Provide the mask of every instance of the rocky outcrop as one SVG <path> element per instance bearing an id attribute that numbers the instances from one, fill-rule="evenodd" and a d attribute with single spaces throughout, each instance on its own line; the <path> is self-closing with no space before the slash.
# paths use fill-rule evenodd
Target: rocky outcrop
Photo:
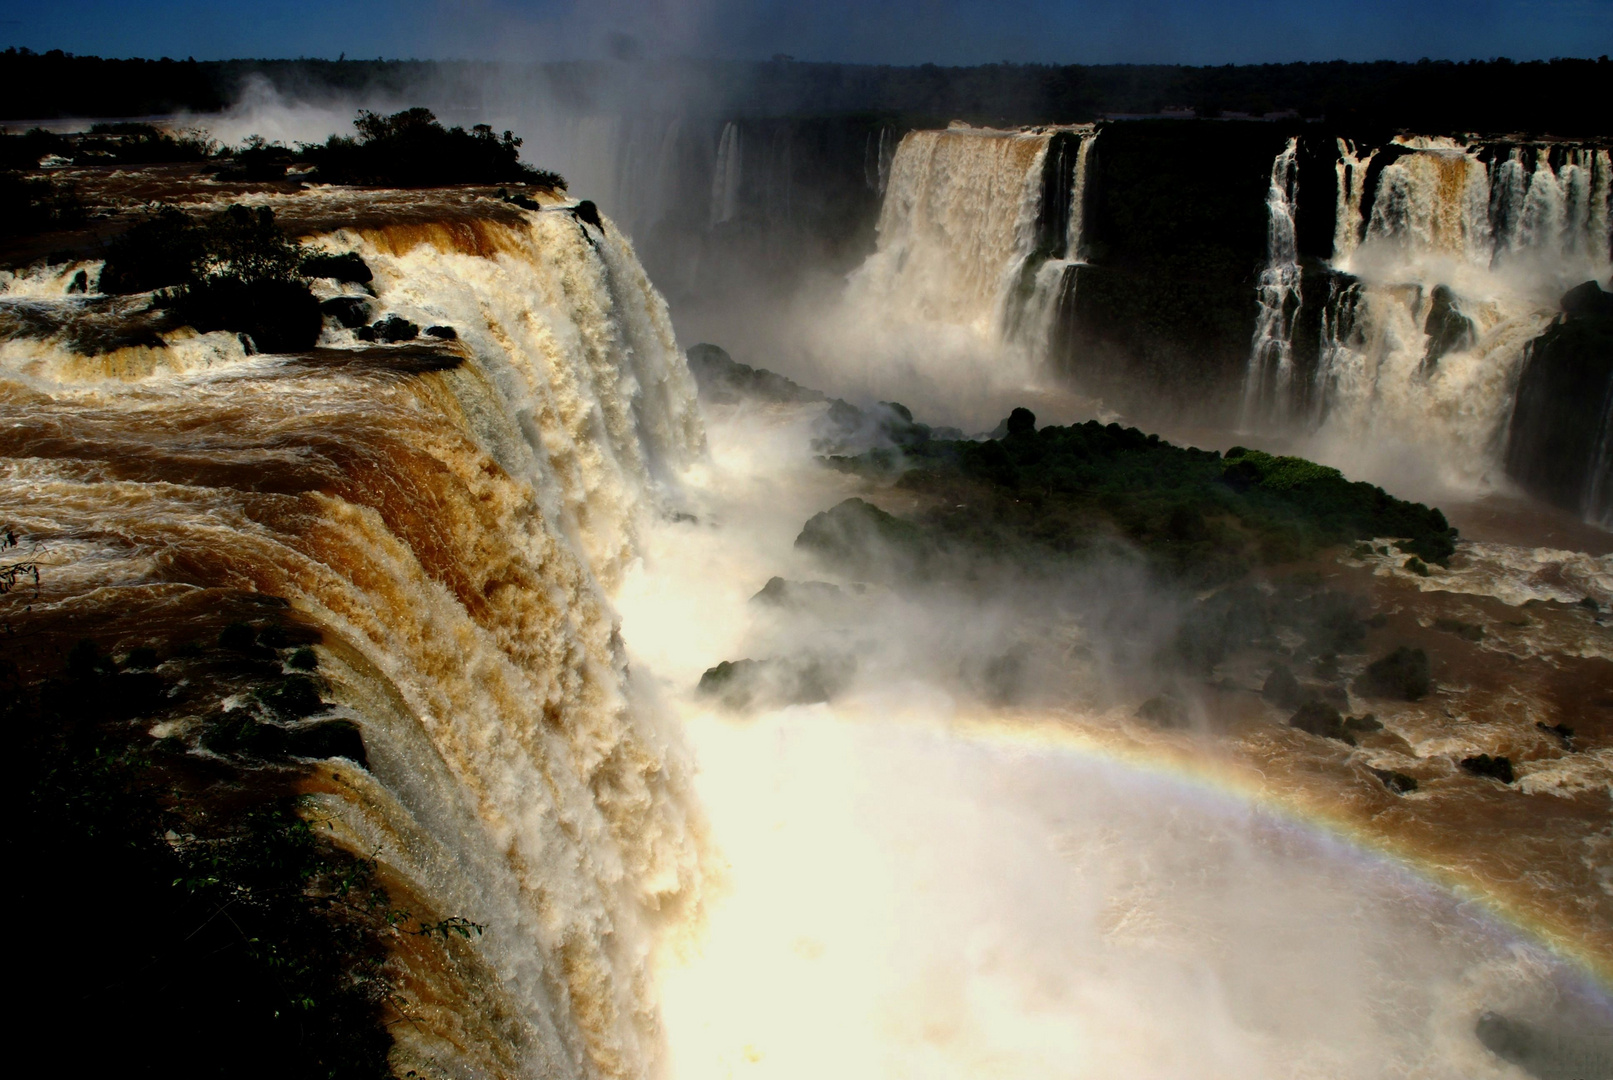
<path id="1" fill-rule="evenodd" d="M 1506 456 L 1507 474 L 1532 494 L 1598 522 L 1613 523 L 1613 298 L 1592 280 L 1570 291 L 1562 298 L 1563 315 L 1529 346 L 1509 428 Z"/>

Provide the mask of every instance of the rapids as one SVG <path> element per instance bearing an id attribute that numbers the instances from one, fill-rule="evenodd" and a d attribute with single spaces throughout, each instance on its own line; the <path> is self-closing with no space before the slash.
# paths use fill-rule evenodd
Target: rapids
<path id="1" fill-rule="evenodd" d="M 1224 729 L 1150 730 L 1077 640 L 1061 674 L 1082 692 L 1059 707 L 991 707 L 953 694 L 946 669 L 1019 633 L 1012 597 L 974 611 L 870 595 L 864 621 L 842 637 L 871 672 L 833 703 L 729 715 L 695 690 L 710 664 L 799 643 L 749 602 L 772 576 L 820 573 L 792 543 L 806 518 L 862 488 L 814 461 L 813 435 L 825 405 L 700 407 L 663 301 L 615 224 L 587 226 L 561 203 L 524 214 L 468 194 L 434 221 L 430 196 L 390 225 L 319 193 L 261 196 L 327 250 L 364 256 L 381 311 L 456 329 L 453 343 L 373 346 L 331 325 L 312 354 L 260 357 L 232 335 L 174 332 L 162 344 L 83 356 L 63 334 L 16 334 L 0 345 L 0 507 L 42 568 L 35 612 L 65 618 L 225 590 L 281 596 L 325 634 L 318 657 L 333 700 L 362 729 L 370 767 L 330 759 L 305 782 L 311 805 L 352 852 L 373 853 L 400 891 L 487 927 L 478 941 L 445 953 L 399 949 L 411 1013 L 394 1027 L 396 1068 L 452 1077 L 966 1076 L 1516 1077 L 1473 1036 L 1483 1012 L 1609 1031 L 1606 808 L 1608 753 L 1557 755 L 1516 698 L 1599 661 L 1606 627 L 1570 602 L 1578 592 L 1611 599 L 1607 558 L 1479 546 L 1435 597 L 1384 558 L 1348 561 L 1411 635 L 1471 596 L 1496 654 L 1451 690 L 1460 730 L 1428 705 L 1385 709 L 1396 749 L 1343 747 L 1258 718 L 1259 691 L 1223 684 L 1246 715 Z M 853 279 L 841 343 L 882 319 L 861 357 L 872 368 L 907 357 L 953 405 L 982 421 L 1041 377 L 1035 334 L 1016 330 L 1084 254 L 1079 196 L 1053 231 L 1041 215 L 1055 134 L 955 130 L 908 134 L 890 161 L 878 249 Z M 23 326 L 72 325 L 104 300 L 68 294 L 71 272 L 9 277 L 2 300 Z M 1520 790 L 1467 786 L 1450 759 L 1476 751 L 1519 753 Z M 1402 799 L 1369 770 L 1416 766 L 1455 781 Z M 1054 157 L 1056 189 L 1081 192 L 1095 139 L 1083 134 L 1077 152 Z M 1133 580 L 1104 582 L 1161 633 L 1172 616 Z M 1558 605 L 1519 625 L 1501 608 L 1524 599 Z M 726 165 L 708 203 L 714 225 L 732 204 Z M 1391 230 L 1385 223 L 1360 246 L 1362 273 Z M 737 188 L 741 141 L 724 135 Z M 1501 654 L 1541 662 L 1499 674 Z"/>
<path id="2" fill-rule="evenodd" d="M 282 596 L 326 633 L 319 654 L 336 702 L 361 726 L 371 769 L 335 762 L 309 790 L 355 852 L 375 852 L 389 875 L 435 908 L 487 926 L 473 957 L 457 965 L 402 955 L 415 1013 L 393 1028 L 407 1066 L 448 1075 L 640 1076 L 661 1040 L 648 963 L 656 926 L 699 903 L 702 830 L 679 737 L 637 699 L 606 592 L 633 556 L 638 528 L 670 505 L 672 477 L 702 451 L 702 425 L 664 307 L 615 227 L 589 231 L 568 211 L 530 213 L 520 225 L 399 226 L 326 235 L 317 242 L 363 251 L 387 309 L 456 327 L 459 339 L 416 365 L 417 350 L 364 347 L 344 331 L 327 332 L 328 347 L 308 356 L 248 356 L 234 335 L 179 332 L 164 346 L 80 357 L 57 341 L 11 340 L 0 346 L 4 518 L 31 544 L 44 584 L 34 614 L 160 603 L 190 591 L 223 588 Z"/>

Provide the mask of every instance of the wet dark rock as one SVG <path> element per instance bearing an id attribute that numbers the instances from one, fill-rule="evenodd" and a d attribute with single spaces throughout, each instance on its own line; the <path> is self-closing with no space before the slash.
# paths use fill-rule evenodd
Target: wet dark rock
<path id="1" fill-rule="evenodd" d="M 597 229 L 603 231 L 603 224 L 596 204 L 590 200 L 582 200 L 572 210 L 573 215 L 581 222 L 593 225 Z"/>
<path id="2" fill-rule="evenodd" d="M 839 601 L 845 596 L 843 590 L 834 584 L 818 581 L 792 582 L 776 575 L 756 594 L 750 598 L 752 602 L 788 609 L 819 607 Z"/>
<path id="3" fill-rule="evenodd" d="M 1477 338 L 1473 322 L 1461 313 L 1455 294 L 1448 286 L 1441 284 L 1436 286 L 1431 296 L 1429 312 L 1423 328 L 1428 340 L 1422 364 L 1423 371 L 1432 370 L 1441 358 L 1450 353 L 1471 348 Z"/>
<path id="4" fill-rule="evenodd" d="M 262 688 L 255 693 L 255 697 L 281 719 L 289 720 L 300 719 L 326 710 L 330 707 L 322 700 L 318 683 L 311 677 L 304 675 L 292 675 Z"/>
<path id="5" fill-rule="evenodd" d="M 317 654 L 310 648 L 303 647 L 296 650 L 286 661 L 287 666 L 300 671 L 311 672 L 317 670 L 318 664 Z"/>
<path id="6" fill-rule="evenodd" d="M 1589 281 L 1562 298 L 1566 314 L 1528 345 L 1509 427 L 1505 461 L 1508 475 L 1534 495 L 1595 520 L 1613 518 L 1613 478 L 1607 474 L 1607 462 L 1613 459 L 1613 426 L 1606 421 L 1613 404 L 1613 298 Z"/>
<path id="7" fill-rule="evenodd" d="M 1297 708 L 1303 699 L 1302 689 L 1297 679 L 1286 665 L 1279 664 L 1269 674 L 1262 688 L 1262 698 L 1280 708 L 1287 709 Z"/>
<path id="8" fill-rule="evenodd" d="M 854 572 L 863 577 L 888 576 L 906 576 L 919 570 L 934 554 L 932 545 L 923 530 L 860 499 L 851 498 L 808 520 L 793 545 L 798 549 L 814 553 L 829 563 Z"/>
<path id="9" fill-rule="evenodd" d="M 355 329 L 363 326 L 370 321 L 371 306 L 365 298 L 356 296 L 340 296 L 327 299 L 321 302 L 320 309 L 323 315 L 335 318 L 340 325 L 349 329 Z"/>
<path id="10" fill-rule="evenodd" d="M 1428 577 L 1430 573 L 1429 567 L 1422 560 L 1415 556 L 1410 556 L 1403 565 L 1405 569 L 1422 577 Z"/>
<path id="11" fill-rule="evenodd" d="M 708 343 L 700 343 L 689 348 L 686 353 L 690 372 L 694 376 L 701 398 L 718 403 L 732 403 L 744 399 L 783 403 L 809 403 L 827 400 L 822 393 L 803 387 L 776 373 L 737 362 L 721 347 Z"/>
<path id="12" fill-rule="evenodd" d="M 236 622 L 228 625 L 220 634 L 218 640 L 219 647 L 228 650 L 245 652 L 254 648 L 257 643 L 257 634 L 253 627 L 245 623 Z"/>
<path id="13" fill-rule="evenodd" d="M 382 343 L 393 343 L 412 340 L 419 336 L 420 330 L 419 325 L 396 315 L 392 315 L 373 324 L 370 328 L 373 334 L 373 340 Z"/>
<path id="14" fill-rule="evenodd" d="M 1400 646 L 1388 655 L 1370 664 L 1354 683 L 1355 692 L 1364 696 L 1412 701 L 1420 700 L 1430 692 L 1433 686 L 1427 654 L 1424 650 Z"/>
<path id="15" fill-rule="evenodd" d="M 457 331 L 452 326 L 442 325 L 434 325 L 426 327 L 423 334 L 431 337 L 446 341 L 453 341 L 458 339 Z"/>
<path id="16" fill-rule="evenodd" d="M 849 684 L 857 665 L 850 657 L 809 655 L 802 657 L 778 658 L 763 660 L 746 659 L 722 662 L 704 672 L 698 686 L 699 694 L 717 699 L 725 708 L 737 710 L 776 707 L 794 704 L 812 704 L 829 701 Z"/>
<path id="17" fill-rule="evenodd" d="M 1592 1078 L 1613 1076 L 1613 1032 L 1594 1022 L 1583 1028 L 1570 1027 L 1566 1030 L 1551 1030 L 1492 1012 L 1485 1012 L 1475 1024 L 1475 1036 L 1489 1051 L 1539 1080 L 1588 1080 Z"/>
<path id="18" fill-rule="evenodd" d="M 1571 317 L 1604 315 L 1613 315 L 1613 294 L 1604 290 L 1597 280 L 1589 280 L 1571 289 L 1560 298 L 1560 306 L 1563 312 Z"/>
<path id="19" fill-rule="evenodd" d="M 1359 717 L 1351 716 L 1345 717 L 1343 722 L 1346 730 L 1359 733 L 1375 733 L 1383 730 L 1383 725 L 1374 714 L 1369 713 Z"/>
<path id="20" fill-rule="evenodd" d="M 323 759 L 339 757 L 348 759 L 363 767 L 368 768 L 367 752 L 359 726 L 350 720 L 338 719 L 313 723 L 291 729 L 286 733 L 285 750 L 290 756 Z"/>
<path id="21" fill-rule="evenodd" d="M 333 279 L 341 283 L 368 285 L 373 280 L 373 273 L 363 259 L 355 252 L 336 254 L 320 252 L 304 256 L 300 264 L 301 271 L 306 277 Z"/>
<path id="22" fill-rule="evenodd" d="M 1168 695 L 1158 695 L 1143 702 L 1136 711 L 1135 716 L 1158 728 L 1167 729 L 1185 727 L 1188 722 L 1187 712 L 1181 702 Z"/>
<path id="23" fill-rule="evenodd" d="M 1536 727 L 1543 732 L 1555 736 L 1561 741 L 1565 748 L 1572 750 L 1575 730 L 1561 723 L 1548 725 L 1543 722 L 1536 722 Z"/>
<path id="24" fill-rule="evenodd" d="M 1311 700 L 1302 705 L 1289 720 L 1289 725 L 1313 735 L 1337 740 L 1350 745 L 1356 744 L 1354 738 L 1346 729 L 1338 709 L 1325 701 Z"/>
<path id="25" fill-rule="evenodd" d="M 1418 790 L 1418 783 L 1416 779 L 1404 773 L 1392 770 L 1387 770 L 1369 767 L 1369 771 L 1381 781 L 1391 791 L 1398 795 L 1407 794 Z"/>
<path id="26" fill-rule="evenodd" d="M 85 294 L 88 290 L 88 276 L 87 271 L 81 269 L 74 275 L 67 288 L 68 294 Z"/>
<path id="27" fill-rule="evenodd" d="M 1460 764 L 1463 769 L 1475 775 L 1494 778 L 1506 784 L 1514 783 L 1513 767 L 1509 758 L 1502 756 L 1492 757 L 1486 753 L 1461 759 Z"/>

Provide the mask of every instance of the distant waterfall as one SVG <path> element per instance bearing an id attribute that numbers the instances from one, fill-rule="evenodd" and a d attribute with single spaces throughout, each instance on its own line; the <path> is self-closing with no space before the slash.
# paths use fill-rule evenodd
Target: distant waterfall
<path id="1" fill-rule="evenodd" d="M 1607 149 L 1467 144 L 1447 139 L 1407 138 L 1375 152 L 1395 155 L 1381 170 L 1374 191 L 1363 193 L 1359 179 L 1373 159 L 1340 142 L 1338 205 L 1332 266 L 1354 283 L 1335 287 L 1323 313 L 1315 382 L 1322 433 L 1359 446 L 1410 447 L 1450 484 L 1469 487 L 1499 480 L 1503 446 L 1526 348 L 1556 317 L 1558 296 L 1581 281 L 1611 279 L 1609 208 L 1613 177 Z"/>
<path id="2" fill-rule="evenodd" d="M 1361 207 L 1365 184 L 1365 174 L 1377 152 L 1374 148 L 1361 157 L 1351 141 L 1340 138 L 1335 141 L 1339 158 L 1335 164 L 1336 180 L 1336 196 L 1333 256 L 1335 261 L 1346 260 L 1359 244 L 1361 231 Z"/>
<path id="3" fill-rule="evenodd" d="M 1258 281 L 1260 306 L 1244 388 L 1243 403 L 1243 423 L 1246 427 L 1261 414 L 1284 408 L 1293 374 L 1293 331 L 1302 300 L 1295 217 L 1298 192 L 1298 136 L 1291 137 L 1273 162 L 1267 198 L 1268 230 L 1268 262 Z"/>
<path id="4" fill-rule="evenodd" d="M 982 336 L 1023 346 L 1040 360 L 1065 271 L 1080 249 L 1087 167 L 1094 136 L 1085 129 L 992 130 L 956 125 L 943 131 L 915 131 L 904 137 L 893 158 L 880 220 L 878 250 L 853 277 L 854 286 L 916 319 L 969 327 Z"/>
<path id="5" fill-rule="evenodd" d="M 742 175 L 742 151 L 739 124 L 731 121 L 724 125 L 718 148 L 711 189 L 710 223 L 713 227 L 735 219 L 738 210 L 740 187 Z"/>
<path id="6" fill-rule="evenodd" d="M 487 931 L 465 954 L 401 947 L 395 958 L 412 1013 L 391 1028 L 403 1058 L 440 1077 L 541 1076 L 589 1080 L 654 1075 L 661 1037 L 648 966 L 655 929 L 699 901 L 702 833 L 675 738 L 634 690 L 608 597 L 635 551 L 638 522 L 660 510 L 669 477 L 702 451 L 703 426 L 664 304 L 612 223 L 599 230 L 558 209 L 508 224 L 459 220 L 337 232 L 314 242 L 366 258 L 382 310 L 458 330 L 452 345 L 364 346 L 348 330 L 326 329 L 321 352 L 303 357 L 247 356 L 234 334 L 173 333 L 166 345 L 82 356 L 56 340 L 16 337 L 0 343 L 0 489 L 11 526 L 39 543 L 47 590 L 37 603 L 87 616 L 222 589 L 282 598 L 324 633 L 318 660 L 329 698 L 361 727 L 370 765 L 322 761 L 309 809 L 352 851 L 377 858 L 388 880 L 440 913 L 472 918 Z M 76 297 L 19 301 L 74 317 Z"/>

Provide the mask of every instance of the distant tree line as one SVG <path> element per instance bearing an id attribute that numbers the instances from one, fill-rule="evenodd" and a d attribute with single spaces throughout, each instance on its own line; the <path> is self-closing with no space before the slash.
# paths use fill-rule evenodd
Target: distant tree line
<path id="1" fill-rule="evenodd" d="M 258 75 L 295 96 L 336 97 L 353 93 L 415 98 L 428 84 L 450 99 L 495 79 L 516 82 L 567 106 L 585 109 L 608 102 L 630 76 L 658 89 L 649 100 L 694 111 L 759 116 L 879 113 L 1003 124 L 1081 122 L 1112 114 L 1154 114 L 1174 107 L 1206 117 L 1291 113 L 1365 136 L 1402 129 L 1430 133 L 1468 131 L 1575 137 L 1613 134 L 1613 65 L 1608 58 L 1515 62 L 1507 59 L 1353 63 L 1345 61 L 1235 66 L 994 64 L 969 67 L 905 67 L 796 62 L 659 61 L 628 67 L 616 62 L 573 62 L 536 65 L 384 60 L 117 60 L 10 49 L 0 53 L 0 76 L 9 90 L 0 104 L 0 121 L 217 112 L 235 99 L 246 79 Z"/>

